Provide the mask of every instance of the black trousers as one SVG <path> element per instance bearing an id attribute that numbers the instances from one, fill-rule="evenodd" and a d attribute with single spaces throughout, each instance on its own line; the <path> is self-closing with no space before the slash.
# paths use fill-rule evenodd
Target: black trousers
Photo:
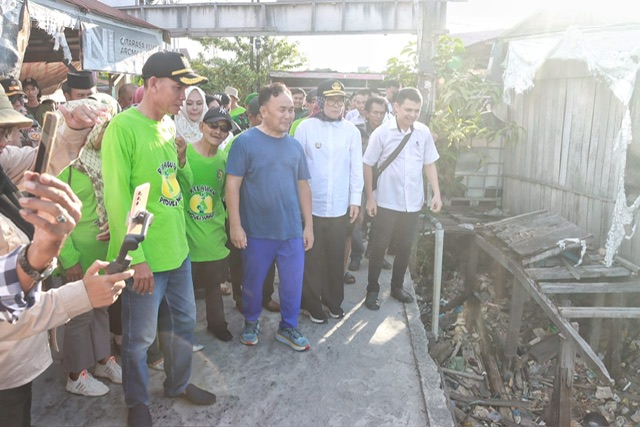
<path id="1" fill-rule="evenodd" d="M 411 248 L 414 238 L 419 212 L 402 212 L 378 207 L 376 216 L 373 221 L 372 228 L 375 238 L 370 240 L 371 250 L 369 260 L 368 281 L 367 292 L 379 292 L 380 286 L 378 282 L 382 267 L 383 257 L 392 237 L 397 244 L 393 266 L 391 284 L 392 289 L 402 288 L 404 283 L 404 276 L 409 264 Z"/>
<path id="2" fill-rule="evenodd" d="M 0 420 L 2 420 L 2 425 L 6 427 L 31 427 L 31 416 L 30 416 L 32 396 L 32 381 L 26 384 L 12 389 L 0 390 Z"/>
<path id="3" fill-rule="evenodd" d="M 349 234 L 350 229 L 347 215 L 342 216 L 333 218 L 313 217 L 314 243 L 312 249 L 306 252 L 302 299 L 301 307 L 312 312 L 317 312 L 322 309 L 322 304 L 326 305 L 334 313 L 339 313 L 344 297 L 344 269 L 345 241 Z"/>
<path id="4" fill-rule="evenodd" d="M 227 323 L 225 319 L 224 307 L 220 285 L 225 279 L 227 264 L 226 259 L 207 262 L 191 262 L 193 284 L 195 288 L 204 288 L 205 292 L 205 300 L 207 325 L 210 330 L 222 331 L 227 329 Z"/>

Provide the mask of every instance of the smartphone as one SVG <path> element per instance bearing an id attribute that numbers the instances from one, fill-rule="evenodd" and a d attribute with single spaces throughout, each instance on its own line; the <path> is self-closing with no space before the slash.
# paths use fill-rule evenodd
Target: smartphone
<path id="1" fill-rule="evenodd" d="M 136 250 L 141 242 L 145 239 L 149 228 L 153 220 L 153 214 L 146 211 L 146 207 L 149 195 L 150 183 L 144 183 L 135 188 L 132 202 L 132 206 L 127 218 L 126 226 L 127 230 L 117 258 L 107 266 L 106 271 L 109 274 L 124 271 L 130 266 L 131 258 L 127 252 Z"/>
<path id="2" fill-rule="evenodd" d="M 143 183 L 135 188 L 132 201 L 132 205 L 127 218 L 127 235 L 131 234 L 136 235 L 147 234 L 143 232 L 143 223 L 138 219 L 141 212 L 146 211 L 146 209 L 150 188 L 150 183 Z"/>
<path id="3" fill-rule="evenodd" d="M 33 171 L 39 173 L 47 173 L 49 167 L 51 156 L 55 143 L 59 121 L 58 115 L 52 112 L 46 112 L 44 117 L 43 126 L 37 152 L 35 165 Z"/>

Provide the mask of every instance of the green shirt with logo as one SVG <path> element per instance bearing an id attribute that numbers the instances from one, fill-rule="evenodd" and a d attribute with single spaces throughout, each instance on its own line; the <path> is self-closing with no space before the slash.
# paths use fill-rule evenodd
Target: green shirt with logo
<path id="1" fill-rule="evenodd" d="M 130 108 L 114 117 L 105 132 L 102 149 L 102 166 L 104 186 L 104 198 L 109 220 L 111 235 L 108 254 L 108 261 L 114 260 L 118 254 L 126 232 L 125 222 L 130 208 L 135 187 L 145 182 L 150 182 L 150 189 L 147 210 L 155 216 L 146 238 L 141 244 L 139 249 L 129 254 L 133 257 L 132 265 L 147 262 L 152 272 L 161 272 L 175 269 L 182 265 L 189 252 L 186 234 L 183 194 L 179 182 L 189 186 L 193 178 L 187 161 L 184 168 L 179 167 L 175 142 L 175 124 L 168 115 L 158 122 L 145 116 L 136 108 Z"/>
<path id="2" fill-rule="evenodd" d="M 82 202 L 81 217 L 73 231 L 65 241 L 58 258 L 64 270 L 72 267 L 79 262 L 84 273 L 95 260 L 106 260 L 108 245 L 108 241 L 96 241 L 96 236 L 101 233 L 98 215 L 96 210 L 97 204 L 94 187 L 88 175 L 72 167 L 66 167 L 57 178 L 67 183 Z"/>
<path id="3" fill-rule="evenodd" d="M 227 235 L 225 229 L 225 222 L 227 214 L 222 201 L 224 190 L 227 153 L 222 150 L 218 150 L 215 156 L 209 157 L 201 156 L 191 144 L 187 146 L 187 156 L 193 177 L 193 184 L 183 188 L 183 194 L 185 198 L 186 232 L 190 250 L 190 257 L 193 262 L 206 262 L 224 259 L 229 254 L 229 250 L 226 246 Z"/>

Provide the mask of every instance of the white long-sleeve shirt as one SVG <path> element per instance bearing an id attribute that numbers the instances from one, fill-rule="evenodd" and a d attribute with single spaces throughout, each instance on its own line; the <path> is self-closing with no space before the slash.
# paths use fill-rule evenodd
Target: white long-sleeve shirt
<path id="1" fill-rule="evenodd" d="M 338 217 L 346 214 L 350 205 L 360 206 L 362 191 L 364 186 L 362 160 L 362 145 L 360 133 L 354 124 L 346 120 L 330 122 L 321 120 L 317 118 L 311 118 L 300 123 L 295 132 L 295 137 L 301 144 L 305 154 L 311 177 L 310 181 L 312 196 L 312 212 L 314 216 L 323 217 Z"/>

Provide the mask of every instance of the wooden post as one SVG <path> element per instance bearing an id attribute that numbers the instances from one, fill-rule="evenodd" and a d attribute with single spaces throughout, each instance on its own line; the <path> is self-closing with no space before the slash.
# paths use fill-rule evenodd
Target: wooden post
<path id="1" fill-rule="evenodd" d="M 498 261 L 492 259 L 492 270 L 494 273 L 494 287 L 497 298 L 501 299 L 505 297 L 506 287 L 506 271 Z M 516 285 L 514 282 L 514 286 Z"/>
<path id="2" fill-rule="evenodd" d="M 592 349 L 597 353 L 598 352 L 601 334 L 602 324 L 602 318 L 595 318 L 590 320 L 589 344 Z M 593 306 L 596 307 L 600 307 L 604 306 L 606 294 L 597 294 L 594 299 Z"/>
<path id="3" fill-rule="evenodd" d="M 608 320 L 609 331 L 607 347 L 608 347 L 605 359 L 605 364 L 611 375 L 616 380 L 620 379 L 622 375 L 621 358 L 622 336 L 622 325 L 623 319 L 617 319 L 613 318 Z M 610 304 L 614 307 L 623 307 L 624 305 L 623 295 L 618 293 L 610 295 Z"/>
<path id="4" fill-rule="evenodd" d="M 465 274 L 465 288 L 467 293 L 471 293 L 475 290 L 477 283 L 476 278 L 477 268 L 479 253 L 479 248 L 476 242 L 475 236 L 472 236 L 469 249 L 468 256 L 467 264 Z"/>
<path id="5" fill-rule="evenodd" d="M 516 280 L 515 279 L 512 288 L 512 295 L 510 311 L 509 328 L 506 339 L 505 354 L 507 365 L 510 369 L 512 368 L 517 354 L 517 347 L 519 340 L 519 336 L 522 320 L 522 313 L 524 305 L 527 300 L 527 293 L 524 288 L 523 285 Z"/>
<path id="6" fill-rule="evenodd" d="M 554 381 L 554 386 L 550 416 L 548 424 L 555 426 L 570 426 L 572 418 L 571 413 L 572 391 L 576 350 L 576 347 L 572 340 L 562 337 L 557 369 Z M 578 330 L 578 323 L 572 323 L 574 329 Z"/>

